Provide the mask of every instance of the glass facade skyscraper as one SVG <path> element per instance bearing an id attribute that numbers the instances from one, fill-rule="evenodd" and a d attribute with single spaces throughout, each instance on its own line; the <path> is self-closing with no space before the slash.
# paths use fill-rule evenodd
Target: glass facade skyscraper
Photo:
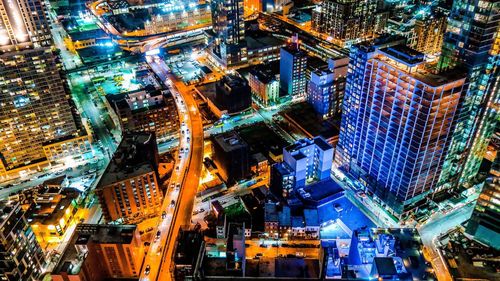
<path id="1" fill-rule="evenodd" d="M 440 64 L 440 69 L 450 69 L 460 65 L 467 69 L 467 93 L 463 99 L 457 126 L 440 181 L 440 188 L 453 188 L 472 179 L 477 173 L 491 137 L 498 127 L 498 118 L 500 103 L 499 77 L 500 73 L 500 1 L 490 0 L 473 1 L 465 0 L 455 0 L 449 17 L 447 31 L 445 36 Z"/>
<path id="2" fill-rule="evenodd" d="M 383 44 L 377 45 L 369 42 L 356 45 L 351 49 L 350 61 L 343 107 L 340 137 L 335 159 L 337 166 L 351 174 L 366 186 L 368 192 L 383 201 L 394 216 L 403 218 L 433 191 L 437 183 L 456 122 L 456 113 L 464 90 L 465 76 L 456 71 L 437 74 L 430 72 L 425 64 L 424 54 L 400 45 Z"/>
<path id="3" fill-rule="evenodd" d="M 38 0 L 24 0 L 14 1 L 2 0 L 0 4 L 0 150 L 0 173 L 26 165 L 44 160 L 43 144 L 72 135 L 76 132 L 76 126 L 73 118 L 55 56 L 52 49 L 52 41 L 48 17 L 44 1 Z"/>
<path id="4" fill-rule="evenodd" d="M 224 67 L 228 67 L 247 61 L 247 48 L 245 38 L 244 9 L 244 0 L 213 0 L 211 3 L 212 19 L 213 29 L 215 33 L 215 48 L 212 50 L 217 57 L 220 64 Z"/>

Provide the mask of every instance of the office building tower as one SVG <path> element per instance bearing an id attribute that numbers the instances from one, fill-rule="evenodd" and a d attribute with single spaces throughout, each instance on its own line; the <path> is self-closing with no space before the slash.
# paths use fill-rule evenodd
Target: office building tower
<path id="1" fill-rule="evenodd" d="M 51 273 L 51 277 L 53 281 L 99 281 L 125 279 L 129 280 L 138 278 L 140 274 L 140 270 L 144 256 L 144 248 L 142 244 L 140 235 L 136 225 L 109 225 L 87 224 L 78 224 L 73 234 L 68 242 L 68 244 L 59 261 Z"/>
<path id="2" fill-rule="evenodd" d="M 235 132 L 231 132 L 223 134 L 214 137 L 213 142 L 213 159 L 217 166 L 219 173 L 224 180 L 225 181 L 231 184 L 248 176 L 250 171 L 249 162 L 249 148 L 247 143 Z"/>
<path id="3" fill-rule="evenodd" d="M 294 36 L 291 43 L 287 46 L 280 49 L 280 89 L 287 96 L 293 100 L 304 99 L 306 95 L 306 85 L 307 79 L 306 75 L 307 59 L 307 55 L 304 51 L 300 50 L 300 46 L 297 37 Z"/>
<path id="4" fill-rule="evenodd" d="M 473 235 L 475 239 L 493 247 L 498 250 L 500 249 L 500 154 L 494 162 L 490 172 L 490 175 L 485 182 L 479 198 L 477 200 L 475 208 L 469 221 L 466 230 L 469 234 Z"/>
<path id="5" fill-rule="evenodd" d="M 8 281 L 37 281 L 42 272 L 43 258 L 43 253 L 35 237 L 31 228 L 28 223 L 24 212 L 19 203 L 13 203 L 7 204 L 3 201 L 0 209 L 0 279 Z"/>
<path id="6" fill-rule="evenodd" d="M 140 222 L 145 219 L 156 216 L 160 211 L 163 196 L 159 181 L 158 168 L 159 159 L 156 140 L 154 133 L 134 133 L 125 135 L 121 142 L 97 185 L 96 190 L 105 220 L 108 222 L 117 221 L 130 224 Z"/>
<path id="7" fill-rule="evenodd" d="M 440 183 L 443 188 L 456 188 L 460 184 L 467 184 L 477 173 L 490 140 L 498 125 L 498 118 L 500 103 L 500 69 L 499 65 L 500 55 L 500 27 L 500 1 L 491 0 L 475 2 L 460 0 L 455 0 L 453 4 L 449 17 L 439 66 L 443 69 L 451 69 L 457 66 L 466 67 L 468 74 L 467 91 L 460 110 L 459 119 L 445 164 L 444 170 Z"/>
<path id="8" fill-rule="evenodd" d="M 215 40 L 213 52 L 215 61 L 224 68 L 232 67 L 247 61 L 247 48 L 245 38 L 244 9 L 244 0 L 211 0 L 212 23 L 215 34 Z"/>
<path id="9" fill-rule="evenodd" d="M 38 0 L 21 0 L 17 1 L 0 1 L 0 138 L 0 176 L 8 171 L 47 161 L 43 148 L 44 144 L 73 135 L 77 130 L 67 98 L 64 86 L 64 82 L 59 73 L 56 57 L 51 49 L 52 45 L 49 20 L 44 1 Z"/>
<path id="10" fill-rule="evenodd" d="M 234 114 L 246 110 L 250 108 L 252 103 L 251 93 L 251 89 L 246 79 L 240 76 L 236 75 L 225 75 L 222 79 L 216 82 L 215 87 L 215 101 L 220 109 L 226 111 L 227 114 Z"/>
<path id="11" fill-rule="evenodd" d="M 179 126 L 179 120 L 174 99 L 171 93 L 166 90 L 158 90 L 151 86 L 149 86 L 144 89 L 116 95 L 107 95 L 106 97 L 121 127 L 123 132 L 154 132 L 158 139 L 162 139 L 177 133 Z"/>
<path id="12" fill-rule="evenodd" d="M 342 46 L 361 41 L 375 37 L 377 29 L 381 28 L 385 25 L 384 21 L 380 22 L 382 18 L 378 14 L 378 10 L 379 0 L 324 0 L 314 12 L 314 18 L 312 25 L 313 30 L 331 36 L 334 42 Z"/>
<path id="13" fill-rule="evenodd" d="M 268 107 L 279 103 L 279 79 L 277 79 L 276 75 L 268 66 L 260 65 L 250 71 L 249 76 L 249 83 L 254 99 L 255 100 L 264 107 Z"/>
<path id="14" fill-rule="evenodd" d="M 424 203 L 427 195 L 435 191 L 444 160 L 455 128 L 457 112 L 461 98 L 464 94 L 465 74 L 455 70 L 438 74 L 430 72 L 425 63 L 424 54 L 404 46 L 380 41 L 376 43 L 362 43 L 352 48 L 342 113 L 340 138 L 336 151 L 336 163 L 365 185 L 369 193 L 381 199 L 394 216 L 403 218 L 420 203 Z"/>

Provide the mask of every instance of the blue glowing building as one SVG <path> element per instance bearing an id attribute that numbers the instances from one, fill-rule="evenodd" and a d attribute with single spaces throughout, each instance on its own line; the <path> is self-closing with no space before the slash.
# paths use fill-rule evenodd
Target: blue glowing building
<path id="1" fill-rule="evenodd" d="M 297 39 L 295 36 L 292 43 L 285 47 L 281 48 L 280 55 L 280 90 L 293 100 L 304 99 L 306 95 L 306 86 L 307 78 L 306 74 L 307 60 L 307 54 L 301 50 Z"/>
<path id="2" fill-rule="evenodd" d="M 312 139 L 303 139 L 299 140 L 294 144 L 283 149 L 283 162 L 273 165 L 271 173 L 271 183 L 274 194 L 282 194 L 284 198 L 294 190 L 303 187 L 312 183 L 324 180 L 330 178 L 331 169 L 333 160 L 333 147 L 320 137 L 316 137 Z"/>
<path id="3" fill-rule="evenodd" d="M 383 41 L 358 44 L 352 48 L 343 107 L 340 137 L 335 158 L 336 165 L 350 174 L 365 186 L 369 194 L 381 199 L 392 214 L 401 219 L 417 206 L 425 202 L 427 195 L 433 192 L 437 183 L 456 123 L 456 115 L 464 90 L 465 76 L 456 71 L 433 73 L 428 70 L 425 64 L 424 54 L 401 45 Z"/>

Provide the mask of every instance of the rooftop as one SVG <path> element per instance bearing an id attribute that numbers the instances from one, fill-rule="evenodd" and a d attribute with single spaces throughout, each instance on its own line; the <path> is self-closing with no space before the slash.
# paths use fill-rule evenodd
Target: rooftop
<path id="1" fill-rule="evenodd" d="M 158 156 L 156 140 L 154 134 L 146 133 L 136 133 L 125 135 L 122 140 L 101 178 L 98 187 L 103 187 L 113 183 L 118 182 L 141 175 L 152 172 L 155 172 L 157 163 L 153 160 Z"/>
<path id="2" fill-rule="evenodd" d="M 248 146 L 239 135 L 235 132 L 228 132 L 230 133 L 222 134 L 218 135 L 214 137 L 214 141 L 226 152 L 232 151 L 237 149 L 244 148 Z"/>

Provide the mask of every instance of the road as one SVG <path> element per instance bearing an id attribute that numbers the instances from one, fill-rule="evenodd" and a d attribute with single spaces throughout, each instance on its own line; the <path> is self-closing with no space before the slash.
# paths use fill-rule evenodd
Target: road
<path id="1" fill-rule="evenodd" d="M 172 278 L 170 270 L 172 263 L 172 258 L 178 231 L 181 226 L 190 224 L 194 201 L 200 179 L 202 166 L 203 154 L 203 126 L 201 116 L 198 110 L 196 102 L 192 95 L 192 87 L 188 87 L 168 73 L 168 69 L 166 65 L 158 56 L 153 59 L 149 58 L 148 61 L 152 69 L 160 79 L 173 93 L 178 107 L 180 121 L 187 127 L 181 130 L 185 132 L 182 136 L 180 142 L 182 148 L 186 142 L 189 146 L 189 152 L 185 154 L 177 172 L 173 174 L 170 183 L 175 185 L 180 184 L 178 193 L 175 189 L 170 188 L 165 197 L 162 208 L 165 212 L 165 217 L 158 227 L 160 235 L 152 244 L 144 263 L 142 272 L 139 280 L 169 280 Z M 175 207 L 168 206 L 175 199 Z"/>
<path id="2" fill-rule="evenodd" d="M 439 215 L 428 220 L 427 223 L 418 229 L 422 241 L 427 250 L 428 257 L 431 261 L 437 277 L 439 281 L 451 281 L 452 279 L 440 254 L 434 243 L 437 237 L 458 226 L 470 217 L 474 208 L 473 202 L 468 204 L 456 209 L 445 215 Z"/>

